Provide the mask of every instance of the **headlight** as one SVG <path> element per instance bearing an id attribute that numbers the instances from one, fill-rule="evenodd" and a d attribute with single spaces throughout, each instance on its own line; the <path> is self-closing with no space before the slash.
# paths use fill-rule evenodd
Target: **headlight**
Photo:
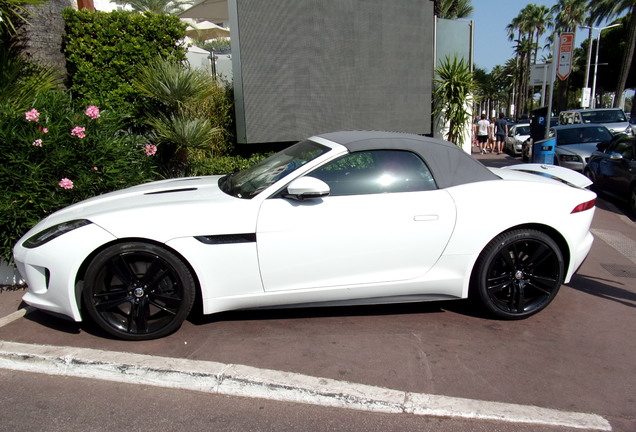
<path id="1" fill-rule="evenodd" d="M 631 125 L 628 125 L 626 129 L 625 128 L 625 133 L 630 136 L 634 134 L 633 129 Z"/>
<path id="2" fill-rule="evenodd" d="M 560 161 L 569 162 L 580 162 L 580 160 L 578 156 L 574 155 L 568 155 L 562 154 L 564 155 L 559 155 L 559 159 Z"/>
<path id="3" fill-rule="evenodd" d="M 22 245 L 26 248 L 36 248 L 66 233 L 81 227 L 92 223 L 91 221 L 84 219 L 77 220 L 73 220 L 56 225 L 46 229 L 34 235 L 25 241 Z"/>

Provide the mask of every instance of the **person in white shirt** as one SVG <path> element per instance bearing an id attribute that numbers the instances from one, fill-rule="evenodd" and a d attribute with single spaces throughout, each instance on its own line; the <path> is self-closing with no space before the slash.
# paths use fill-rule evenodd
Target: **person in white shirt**
<path id="1" fill-rule="evenodd" d="M 489 127 L 490 123 L 487 119 L 485 113 L 482 113 L 481 118 L 477 123 L 477 138 L 481 154 L 487 153 L 487 147 L 489 132 Z"/>

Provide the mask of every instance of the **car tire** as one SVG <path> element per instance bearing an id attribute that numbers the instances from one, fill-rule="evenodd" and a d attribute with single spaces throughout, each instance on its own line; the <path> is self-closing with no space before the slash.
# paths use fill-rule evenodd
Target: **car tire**
<path id="1" fill-rule="evenodd" d="M 141 242 L 130 242 L 113 245 L 98 253 L 88 266 L 85 277 L 82 295 L 85 307 L 92 320 L 102 329 L 111 335 L 124 340 L 148 340 L 162 337 L 176 331 L 187 317 L 194 303 L 196 286 L 191 272 L 181 259 L 171 252 L 160 246 Z"/>
<path id="2" fill-rule="evenodd" d="M 595 187 L 596 179 L 594 172 L 588 167 L 586 167 L 583 172 L 583 173 L 592 183 L 589 188 L 592 189 Z"/>
<path id="3" fill-rule="evenodd" d="M 636 185 L 632 185 L 630 189 L 629 200 L 629 204 L 631 211 L 633 215 L 636 215 Z"/>
<path id="4" fill-rule="evenodd" d="M 542 310 L 553 300 L 564 280 L 564 262 L 560 247 L 546 234 L 532 228 L 505 232 L 496 237 L 485 247 L 477 261 L 473 275 L 472 286 L 486 309 L 496 317 L 509 320 L 526 318 Z"/>

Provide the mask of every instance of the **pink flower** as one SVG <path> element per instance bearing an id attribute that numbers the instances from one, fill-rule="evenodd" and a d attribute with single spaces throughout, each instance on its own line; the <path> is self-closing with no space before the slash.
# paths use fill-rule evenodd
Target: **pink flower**
<path id="1" fill-rule="evenodd" d="M 93 166 L 92 169 L 94 171 L 98 171 L 98 168 L 95 166 Z"/>
<path id="2" fill-rule="evenodd" d="M 145 147 L 145 152 L 147 156 L 153 156 L 157 151 L 157 147 L 154 145 L 150 144 L 146 144 Z"/>
<path id="3" fill-rule="evenodd" d="M 48 129 L 44 127 L 40 126 L 38 126 L 38 130 L 42 133 L 48 133 Z"/>
<path id="4" fill-rule="evenodd" d="M 70 179 L 66 178 L 62 178 L 59 183 L 59 186 L 62 188 L 67 189 L 71 189 L 74 187 L 73 183 Z"/>
<path id="5" fill-rule="evenodd" d="M 100 111 L 98 107 L 94 105 L 91 105 L 86 109 L 85 114 L 91 118 L 91 119 L 95 119 L 100 117 Z"/>
<path id="6" fill-rule="evenodd" d="M 39 121 L 39 112 L 34 108 L 31 110 L 26 112 L 25 115 L 27 121 L 32 121 L 36 122 Z"/>
<path id="7" fill-rule="evenodd" d="M 42 139 L 36 139 L 32 144 L 33 146 L 42 147 L 43 142 Z"/>
<path id="8" fill-rule="evenodd" d="M 85 128 L 80 126 L 77 126 L 72 129 L 71 134 L 73 136 L 75 136 L 81 139 L 85 137 L 86 136 L 85 132 Z"/>

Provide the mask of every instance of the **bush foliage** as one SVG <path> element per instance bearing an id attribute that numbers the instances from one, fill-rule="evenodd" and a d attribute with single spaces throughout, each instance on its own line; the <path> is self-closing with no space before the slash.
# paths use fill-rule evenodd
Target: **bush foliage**
<path id="1" fill-rule="evenodd" d="M 186 48 L 179 41 L 183 39 L 186 25 L 176 16 L 170 15 L 141 14 L 124 11 L 104 12 L 92 12 L 85 9 L 81 10 L 66 9 L 63 13 L 66 24 L 66 35 L 64 39 L 64 48 L 69 78 L 68 87 L 76 100 L 87 105 L 100 103 L 106 108 L 129 109 L 133 103 L 139 109 L 140 93 L 132 84 L 140 66 L 147 65 L 160 58 L 179 60 L 185 59 Z"/>
<path id="2" fill-rule="evenodd" d="M 62 91 L 45 91 L 37 98 L 31 110 L 17 115 L 7 110 L 0 110 L 0 152 L 3 156 L 3 162 L 0 166 L 0 258 L 9 261 L 12 246 L 18 238 L 40 220 L 55 210 L 92 196 L 155 179 L 155 167 L 152 148 L 147 148 L 145 138 L 121 129 L 128 114 L 121 111 L 75 105 L 67 93 Z"/>
<path id="3" fill-rule="evenodd" d="M 17 56 L 12 44 L 0 44 L 0 80 L 3 84 L 0 94 L 0 154 L 4 155 L 0 169 L 0 260 L 11 261 L 11 248 L 25 232 L 46 216 L 63 207 L 90 197 L 159 178 L 163 175 L 204 175 L 229 173 L 249 167 L 265 156 L 259 154 L 249 157 L 231 156 L 234 150 L 234 111 L 232 87 L 207 80 L 187 70 L 177 70 L 166 79 L 179 78 L 168 87 L 169 95 L 151 88 L 152 75 L 142 82 L 144 68 L 153 68 L 156 76 L 159 69 L 150 65 L 163 61 L 184 66 L 185 48 L 179 41 L 183 38 L 185 25 L 175 16 L 118 12 L 104 13 L 66 9 L 64 13 L 67 29 L 64 47 L 68 67 L 67 90 L 56 89 L 54 76 L 42 68 L 34 66 Z M 170 169 L 169 158 L 161 157 L 170 146 L 187 150 L 186 166 L 178 172 Z M 207 87 L 203 98 L 200 88 L 193 93 L 187 87 L 198 82 Z M 189 132 L 199 129 L 210 130 L 203 138 Z M 162 116 L 170 120 L 159 125 L 154 120 Z"/>

